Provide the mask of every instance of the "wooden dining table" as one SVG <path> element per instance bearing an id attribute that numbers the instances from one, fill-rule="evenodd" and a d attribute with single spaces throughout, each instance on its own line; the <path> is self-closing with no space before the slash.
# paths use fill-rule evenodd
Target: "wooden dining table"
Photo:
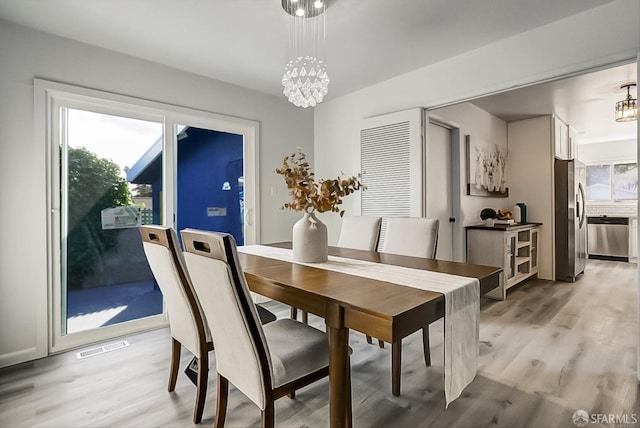
<path id="1" fill-rule="evenodd" d="M 355 330 L 392 344 L 392 349 L 399 349 L 403 338 L 444 316 L 444 296 L 440 293 L 362 277 L 266 257 L 246 254 L 240 249 L 239 258 L 251 291 L 319 316 L 325 319 L 329 343 L 329 407 L 331 427 L 343 427 L 351 418 L 350 407 L 345 404 L 350 397 L 348 390 L 349 363 L 348 350 L 349 330 Z M 438 272 L 479 279 L 481 295 L 499 286 L 501 268 L 438 260 L 403 256 L 335 247 L 329 247 L 329 255 L 334 256 Z M 291 243 L 286 242 L 268 245 L 284 248 L 291 248 Z"/>

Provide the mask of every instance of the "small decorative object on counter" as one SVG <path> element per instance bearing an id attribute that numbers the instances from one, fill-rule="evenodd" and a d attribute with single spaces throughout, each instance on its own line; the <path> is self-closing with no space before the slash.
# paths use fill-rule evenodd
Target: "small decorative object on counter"
<path id="1" fill-rule="evenodd" d="M 527 222 L 527 207 L 525 203 L 517 203 L 516 205 L 520 207 L 521 215 L 521 219 L 520 223 L 524 224 L 525 223 Z"/>
<path id="2" fill-rule="evenodd" d="M 499 209 L 497 213 L 497 218 L 500 220 L 511 220 L 512 218 L 512 213 L 510 210 L 506 209 Z"/>
<path id="3" fill-rule="evenodd" d="M 512 215 L 511 210 L 507 209 L 499 209 L 496 214 L 497 216 L 495 220 L 494 221 L 494 225 L 510 225 L 515 223 L 516 222 L 512 219 Z"/>
<path id="4" fill-rule="evenodd" d="M 521 209 L 518 205 L 514 205 L 511 210 L 512 212 L 512 216 L 516 223 L 521 223 Z"/>
<path id="5" fill-rule="evenodd" d="M 483 221 L 486 226 L 493 226 L 495 221 L 495 218 L 497 218 L 497 213 L 494 209 L 490 208 L 483 208 L 480 214 L 480 217 Z"/>

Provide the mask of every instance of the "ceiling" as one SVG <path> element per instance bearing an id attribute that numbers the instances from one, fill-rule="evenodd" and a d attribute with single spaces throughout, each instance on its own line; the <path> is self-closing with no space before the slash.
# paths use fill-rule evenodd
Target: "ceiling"
<path id="1" fill-rule="evenodd" d="M 628 64 L 573 77 L 513 90 L 473 100 L 472 103 L 483 109 L 508 122 L 548 114 L 556 114 L 561 120 L 578 130 L 578 144 L 637 139 L 637 121 L 629 122 L 616 122 L 614 118 L 615 103 L 626 98 L 626 89 L 621 89 L 622 84 L 637 81 L 637 63 Z M 635 99 L 637 95 L 636 88 L 631 88 L 631 94 Z"/>
<path id="2" fill-rule="evenodd" d="M 39 30 L 274 95 L 281 95 L 282 89 L 280 82 L 287 57 L 288 16 L 283 11 L 278 0 L 0 0 L 0 18 Z M 446 59 L 604 4 L 613 0 L 330 0 L 327 15 L 327 61 L 331 82 L 327 99 L 346 94 L 387 79 Z M 567 121 L 580 117 L 587 123 L 592 123 L 574 105 L 591 104 L 606 96 L 607 113 L 599 112 L 598 117 L 612 114 L 612 99 L 622 98 L 614 89 L 623 80 L 636 80 L 631 69 L 609 76 L 602 75 L 597 91 L 581 87 L 582 82 L 588 83 L 589 77 L 571 83 L 570 89 L 563 88 L 562 83 L 546 92 L 549 99 L 541 99 L 542 91 L 523 88 L 524 100 L 515 100 L 515 94 L 501 96 L 510 98 L 485 100 L 485 106 L 500 115 L 550 113 L 555 111 Z M 554 111 L 541 112 L 551 105 Z"/>

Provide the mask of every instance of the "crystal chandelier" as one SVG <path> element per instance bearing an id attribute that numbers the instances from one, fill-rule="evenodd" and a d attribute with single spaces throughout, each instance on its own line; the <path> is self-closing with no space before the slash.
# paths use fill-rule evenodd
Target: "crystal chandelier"
<path id="1" fill-rule="evenodd" d="M 630 83 L 621 86 L 621 89 L 626 88 L 627 90 L 627 96 L 625 100 L 620 101 L 616 103 L 615 110 L 615 118 L 617 122 L 621 122 L 632 121 L 637 120 L 637 98 L 632 98 L 630 94 L 630 88 L 637 85 L 634 83 Z"/>
<path id="2" fill-rule="evenodd" d="M 328 6 L 328 0 L 282 0 L 282 7 L 286 13 L 290 15 L 289 54 L 290 61 L 285 65 L 285 72 L 282 78 L 283 92 L 290 102 L 299 107 L 313 107 L 322 101 L 328 92 L 329 78 L 324 60 L 324 52 L 326 25 L 326 10 Z"/>

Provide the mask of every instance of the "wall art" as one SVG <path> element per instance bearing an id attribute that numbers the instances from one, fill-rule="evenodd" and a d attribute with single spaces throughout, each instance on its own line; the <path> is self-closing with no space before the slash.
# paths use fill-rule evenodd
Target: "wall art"
<path id="1" fill-rule="evenodd" d="M 472 139 L 470 135 L 466 135 L 466 159 L 467 181 L 467 195 L 475 196 L 496 197 L 508 197 L 506 166 L 508 152 L 506 147 L 495 144 L 487 143 L 475 138 Z"/>

